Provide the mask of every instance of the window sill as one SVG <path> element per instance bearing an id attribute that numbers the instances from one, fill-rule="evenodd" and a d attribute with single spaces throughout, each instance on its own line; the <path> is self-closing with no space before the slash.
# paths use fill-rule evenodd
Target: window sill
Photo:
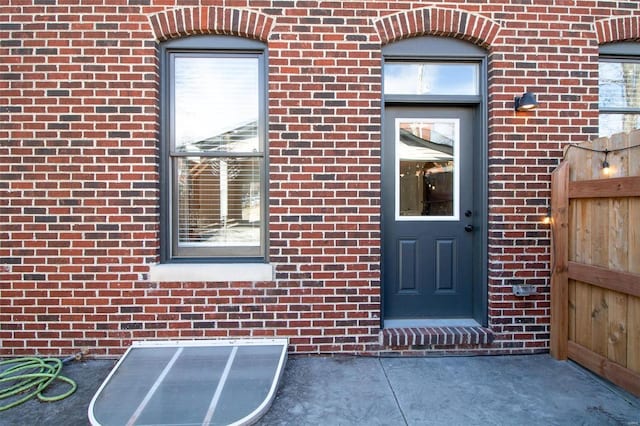
<path id="1" fill-rule="evenodd" d="M 159 264 L 150 266 L 149 276 L 149 280 L 153 282 L 201 282 L 242 281 L 272 281 L 274 272 L 272 264 L 254 263 L 212 264 L 177 264 Z"/>

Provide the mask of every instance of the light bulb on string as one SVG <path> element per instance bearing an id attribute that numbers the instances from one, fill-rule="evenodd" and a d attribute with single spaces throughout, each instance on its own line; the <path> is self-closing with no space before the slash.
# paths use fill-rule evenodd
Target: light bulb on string
<path id="1" fill-rule="evenodd" d="M 609 175 L 611 170 L 610 169 L 610 165 L 607 159 L 609 151 L 608 150 L 604 150 L 604 159 L 602 163 L 602 170 L 604 175 Z"/>

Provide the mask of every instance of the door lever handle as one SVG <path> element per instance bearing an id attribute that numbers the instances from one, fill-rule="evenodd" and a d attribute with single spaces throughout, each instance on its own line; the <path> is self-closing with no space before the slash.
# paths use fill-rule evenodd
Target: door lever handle
<path id="1" fill-rule="evenodd" d="M 467 224 L 464 229 L 467 232 L 472 232 L 474 229 L 473 225 L 469 224 Z"/>

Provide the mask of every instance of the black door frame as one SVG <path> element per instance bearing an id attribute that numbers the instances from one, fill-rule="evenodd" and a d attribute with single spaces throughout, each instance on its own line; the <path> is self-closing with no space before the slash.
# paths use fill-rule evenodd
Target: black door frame
<path id="1" fill-rule="evenodd" d="M 474 240 L 474 253 L 481 253 L 474 257 L 473 271 L 478 281 L 473 290 L 473 319 L 483 326 L 487 326 L 488 308 L 488 165 L 487 58 L 487 52 L 483 49 L 467 42 L 451 38 L 424 36 L 402 40 L 382 47 L 383 61 L 411 61 L 472 62 L 480 65 L 479 96 L 457 95 L 453 96 L 431 95 L 383 95 L 382 122 L 384 126 L 384 111 L 387 106 L 445 106 L 475 107 L 474 131 L 478 138 L 474 141 L 474 156 L 477 160 L 477 169 L 474 174 L 474 191 L 477 195 L 474 200 L 474 207 L 477 212 L 477 219 L 473 222 L 478 224 L 477 236 Z M 384 286 L 384 272 L 385 250 L 381 249 L 381 285 Z M 381 327 L 384 327 L 384 291 L 381 287 Z M 381 237 L 385 239 L 384 220 L 381 220 Z M 381 178 L 383 183 L 386 177 L 383 172 Z M 381 136 L 385 134 L 384 128 Z"/>

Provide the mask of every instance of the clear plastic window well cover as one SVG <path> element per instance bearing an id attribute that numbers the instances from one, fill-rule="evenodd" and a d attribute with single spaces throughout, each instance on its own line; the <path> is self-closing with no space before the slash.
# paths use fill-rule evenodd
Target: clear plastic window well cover
<path id="1" fill-rule="evenodd" d="M 178 424 L 211 425 L 232 425 L 251 424 L 267 412 L 274 398 L 286 361 L 288 340 L 284 339 L 249 339 L 245 340 L 209 340 L 134 342 L 119 361 L 93 397 L 88 410 L 91 425 L 174 425 Z"/>

